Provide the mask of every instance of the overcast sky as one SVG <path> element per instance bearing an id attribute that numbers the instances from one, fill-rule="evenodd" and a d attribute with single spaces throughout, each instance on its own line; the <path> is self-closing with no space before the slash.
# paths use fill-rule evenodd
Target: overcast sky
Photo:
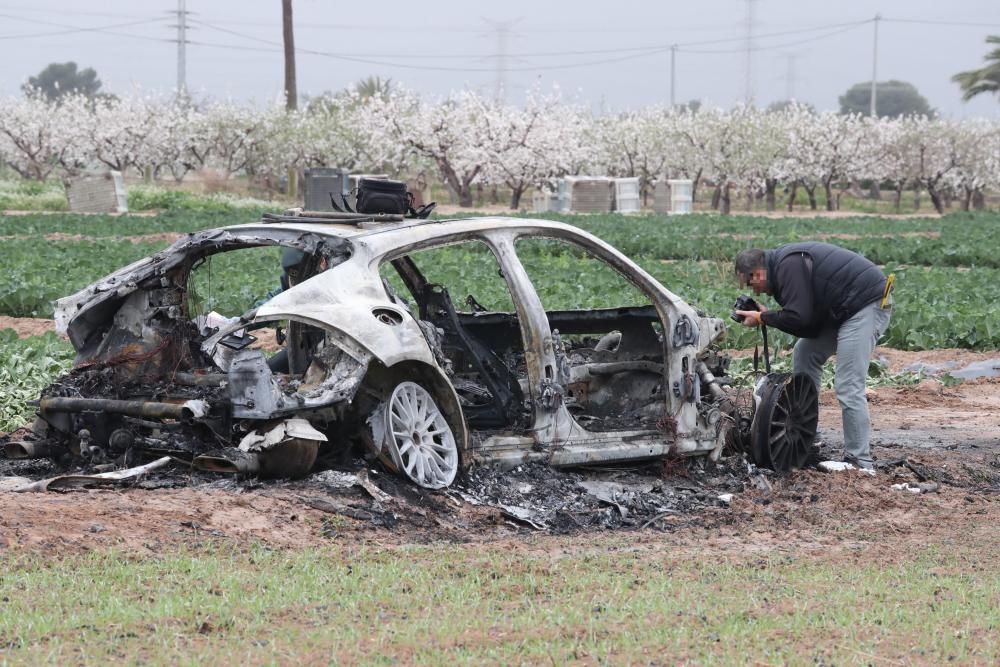
<path id="1" fill-rule="evenodd" d="M 675 101 L 697 99 L 725 108 L 745 98 L 747 89 L 747 33 L 749 0 L 570 1 L 508 0 L 488 4 L 457 0 L 388 0 L 343 2 L 294 0 L 299 93 L 312 94 L 337 90 L 370 75 L 385 77 L 433 97 L 466 86 L 492 94 L 500 77 L 512 102 L 536 85 L 547 91 L 557 84 L 565 96 L 598 109 L 617 110 L 670 102 L 670 45 L 676 44 Z M 994 95 L 963 103 L 952 74 L 981 66 L 988 34 L 1000 34 L 1000 3 L 996 0 L 952 0 L 945 2 L 902 0 L 820 2 L 816 0 L 752 0 L 751 90 L 758 106 L 791 96 L 822 109 L 837 109 L 837 98 L 853 83 L 871 80 L 874 17 L 878 12 L 878 80 L 898 79 L 911 82 L 946 117 L 1000 116 L 1000 101 Z M 108 92 L 171 91 L 177 82 L 176 22 L 177 0 L 103 0 L 100 4 L 61 0 L 0 0 L 0 95 L 19 94 L 20 84 L 50 63 L 70 60 L 96 69 Z M 282 90 L 281 0 L 187 0 L 191 43 L 187 47 L 187 85 L 193 95 L 264 101 Z M 498 63 L 508 70 L 498 78 Z"/>

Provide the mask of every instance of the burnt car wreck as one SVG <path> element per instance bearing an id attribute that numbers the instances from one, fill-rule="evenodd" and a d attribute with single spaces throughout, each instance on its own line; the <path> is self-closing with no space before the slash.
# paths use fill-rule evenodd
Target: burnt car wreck
<path id="1" fill-rule="evenodd" d="M 174 457 L 203 470 L 275 477 L 305 476 L 320 462 L 361 451 L 424 488 L 444 488 L 473 462 L 511 467 L 534 461 L 558 467 L 650 460 L 669 455 L 719 457 L 726 445 L 744 449 L 763 465 L 780 469 L 802 465 L 815 433 L 815 390 L 779 376 L 762 377 L 753 396 L 726 387 L 728 359 L 713 348 L 725 331 L 723 320 L 702 315 L 606 242 L 561 222 L 505 218 L 409 220 L 292 211 L 254 223 L 195 233 L 159 253 L 117 271 L 57 304 L 57 328 L 68 336 L 77 353 L 73 369 L 48 387 L 37 402 L 38 417 L 30 435 L 5 445 L 8 458 L 59 457 L 68 460 L 140 462 L 143 456 Z M 230 317 L 206 311 L 193 274 L 213 259 L 250 248 L 298 254 L 302 268 L 283 290 Z M 614 308 L 545 309 L 537 274 L 531 274 L 524 250 L 533 242 L 555 243 L 615 274 L 644 300 Z M 421 262 L 424 252 L 465 245 L 492 264 L 507 309 L 484 308 L 476 297 L 431 277 L 436 262 Z M 253 344 L 261 331 L 276 333 L 277 351 Z"/>

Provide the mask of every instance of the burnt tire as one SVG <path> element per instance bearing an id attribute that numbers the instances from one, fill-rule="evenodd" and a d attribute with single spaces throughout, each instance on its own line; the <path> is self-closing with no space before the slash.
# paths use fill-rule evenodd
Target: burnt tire
<path id="1" fill-rule="evenodd" d="M 760 401 L 756 408 L 751 429 L 751 454 L 755 464 L 781 472 L 803 467 L 808 460 L 816 437 L 818 422 L 818 392 L 812 380 L 805 375 L 781 373 L 766 375 L 757 391 Z"/>

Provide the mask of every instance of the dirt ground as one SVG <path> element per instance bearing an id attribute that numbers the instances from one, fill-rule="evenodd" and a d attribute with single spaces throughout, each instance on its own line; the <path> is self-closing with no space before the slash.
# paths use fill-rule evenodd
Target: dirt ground
<path id="1" fill-rule="evenodd" d="M 299 481 L 239 480 L 191 472 L 179 466 L 126 488 L 39 493 L 0 492 L 0 552 L 54 554 L 114 548 L 146 554 L 222 541 L 240 546 L 261 543 L 280 548 L 315 546 L 334 540 L 390 546 L 434 542 L 507 542 L 515 549 L 562 549 L 590 544 L 582 535 L 620 535 L 636 545 L 668 543 L 677 547 L 724 552 L 832 552 L 856 559 L 858 550 L 873 547 L 888 553 L 917 544 L 960 542 L 996 549 L 1000 542 L 995 526 L 1000 517 L 1000 380 L 980 380 L 949 386 L 928 379 L 916 385 L 877 387 L 871 394 L 874 454 L 882 467 L 874 478 L 856 472 L 824 473 L 812 468 L 779 475 L 751 467 L 739 456 L 728 456 L 718 464 L 670 461 L 649 466 L 593 471 L 554 471 L 542 466 L 526 466 L 504 474 L 476 467 L 445 493 L 416 489 L 376 465 L 356 460 L 340 472 L 324 472 Z M 820 458 L 839 458 L 842 452 L 839 409 L 832 390 L 821 393 Z M 879 349 L 894 371 L 912 362 L 973 361 L 990 356 L 960 350 L 911 353 Z M 52 473 L 52 463 L 0 461 L 0 476 L 46 477 Z M 343 475 L 366 474 L 377 489 L 343 485 Z M 620 491 L 611 497 L 589 494 L 581 488 L 594 483 Z M 926 494 L 892 489 L 897 483 L 924 484 Z"/>

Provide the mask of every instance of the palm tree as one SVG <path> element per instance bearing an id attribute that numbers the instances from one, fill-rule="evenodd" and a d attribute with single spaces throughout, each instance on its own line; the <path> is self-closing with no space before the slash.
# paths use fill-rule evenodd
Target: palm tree
<path id="1" fill-rule="evenodd" d="M 953 76 L 952 80 L 960 85 L 963 92 L 963 101 L 967 101 L 982 93 L 994 93 L 1000 95 L 1000 35 L 991 35 L 986 38 L 986 43 L 998 46 L 985 56 L 986 65 L 979 69 L 961 72 Z"/>
<path id="2" fill-rule="evenodd" d="M 372 98 L 372 97 L 384 99 L 392 92 L 392 80 L 388 78 L 384 79 L 377 76 L 369 76 L 355 84 L 353 88 L 356 93 L 363 99 Z"/>

